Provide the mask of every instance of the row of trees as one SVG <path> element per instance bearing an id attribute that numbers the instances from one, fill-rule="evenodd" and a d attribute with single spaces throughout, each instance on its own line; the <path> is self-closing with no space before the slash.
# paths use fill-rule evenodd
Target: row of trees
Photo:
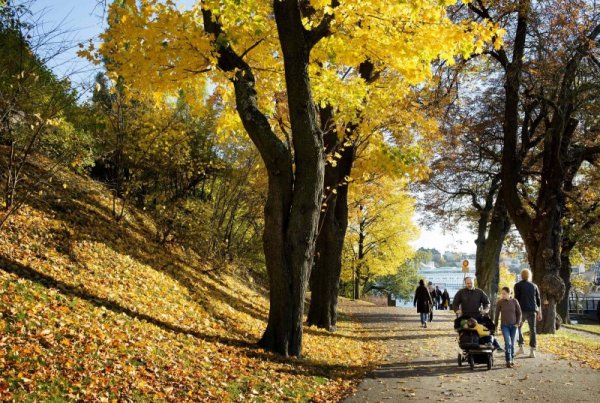
<path id="1" fill-rule="evenodd" d="M 481 51 L 485 41 L 494 42 L 495 25 L 487 23 L 477 24 L 468 19 L 455 23 L 448 18 L 445 5 L 437 1 L 397 3 L 353 1 L 243 1 L 202 1 L 183 11 L 170 2 L 126 1 L 113 4 L 109 13 L 109 25 L 102 48 L 87 53 L 89 57 L 105 64 L 138 91 L 171 93 L 209 87 L 222 97 L 223 111 L 220 124 L 230 126 L 241 125 L 260 153 L 268 178 L 263 239 L 271 302 L 268 325 L 259 345 L 285 355 L 301 355 L 304 297 L 312 273 L 312 295 L 308 322 L 333 330 L 346 229 L 358 235 L 348 250 L 356 262 L 356 282 L 365 281 L 364 259 L 379 259 L 398 232 L 392 228 L 367 240 L 367 227 L 386 217 L 375 218 L 376 210 L 390 207 L 377 201 L 358 202 L 357 227 L 349 225 L 349 183 L 356 177 L 383 186 L 380 177 L 410 178 L 420 175 L 418 167 L 428 156 L 428 143 L 438 130 L 433 115 L 437 105 L 431 90 L 431 62 L 440 58 L 453 62 L 455 55 L 468 55 Z M 357 176 L 357 161 L 365 160 L 365 169 Z"/>
<path id="2" fill-rule="evenodd" d="M 185 10 L 170 1 L 128 0 L 111 3 L 101 47 L 82 47 L 80 54 L 107 69 L 96 80 L 93 98 L 79 103 L 67 80 L 58 80 L 36 56 L 18 5 L 3 9 L 2 31 L 15 38 L 2 86 L 2 144 L 20 152 L 23 168 L 35 150 L 83 168 L 93 165 L 91 175 L 106 182 L 113 193 L 113 214 L 118 222 L 131 204 L 151 212 L 158 224 L 156 239 L 161 242 L 177 240 L 223 261 L 258 254 L 261 233 L 270 295 L 270 313 L 260 346 L 284 355 L 301 355 L 304 296 L 311 289 L 308 323 L 334 330 L 340 279 L 351 283 L 353 296 L 370 289 L 406 293 L 420 257 L 412 257 L 406 242 L 416 233 L 409 221 L 414 205 L 405 192 L 410 183 L 433 172 L 425 193 L 429 211 L 475 222 L 477 233 L 477 275 L 480 285 L 493 296 L 498 288 L 500 251 L 514 222 L 528 252 L 528 258 L 544 294 L 545 331 L 554 329 L 553 312 L 564 293 L 570 249 L 594 250 L 597 231 L 597 193 L 589 190 L 598 181 L 597 56 L 597 12 L 591 3 L 558 1 L 474 2 L 454 6 L 434 0 L 401 3 L 325 0 L 202 1 Z M 29 108 L 28 102 L 35 99 L 13 85 L 26 76 L 34 89 L 39 79 L 11 61 L 24 60 L 41 70 L 66 101 L 44 115 L 39 108 L 50 100 L 42 84 L 39 105 Z M 58 143 L 77 146 L 70 159 L 47 151 L 41 138 L 52 140 L 50 126 L 69 122 L 75 141 Z M 24 170 L 10 168 L 5 180 L 7 196 Z M 15 124 L 30 140 L 15 139 Z M 14 168 L 14 152 L 9 151 L 8 166 Z M 15 191 L 4 204 L 15 205 Z"/>
<path id="3" fill-rule="evenodd" d="M 554 332 L 556 307 L 562 300 L 561 315 L 566 319 L 571 270 L 571 254 L 581 241 L 579 252 L 591 257 L 598 256 L 599 195 L 597 191 L 599 146 L 598 105 L 599 84 L 598 39 L 600 32 L 600 15 L 593 1 L 535 1 L 525 0 L 511 3 L 478 1 L 456 8 L 456 19 L 468 15 L 482 21 L 492 21 L 506 29 L 505 44 L 501 49 L 488 49 L 479 57 L 469 60 L 447 73 L 456 98 L 449 108 L 444 126 L 446 142 L 431 166 L 434 173 L 428 185 L 431 210 L 470 221 L 477 230 L 477 277 L 481 286 L 492 295 L 497 293 L 499 254 L 513 223 L 524 244 L 528 260 L 543 294 L 544 322 L 541 327 L 544 332 Z"/>

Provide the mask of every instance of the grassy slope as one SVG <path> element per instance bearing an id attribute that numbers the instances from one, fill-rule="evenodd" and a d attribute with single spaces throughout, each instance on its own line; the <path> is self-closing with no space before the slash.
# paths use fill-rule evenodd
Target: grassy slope
<path id="1" fill-rule="evenodd" d="M 375 347 L 349 336 L 357 324 L 343 317 L 336 335 L 307 328 L 305 343 L 305 358 L 284 360 L 256 348 L 255 344 L 265 326 L 268 306 L 264 291 L 243 276 L 208 274 L 209 266 L 198 256 L 175 245 L 167 248 L 153 242 L 154 225 L 142 212 L 130 210 L 122 223 L 116 224 L 111 218 L 111 199 L 103 185 L 69 172 L 59 172 L 50 190 L 11 219 L 0 234 L 0 399 L 32 400 L 75 399 L 107 401 L 127 399 L 140 400 L 254 400 L 259 401 L 333 399 L 348 392 L 355 380 L 376 360 Z"/>

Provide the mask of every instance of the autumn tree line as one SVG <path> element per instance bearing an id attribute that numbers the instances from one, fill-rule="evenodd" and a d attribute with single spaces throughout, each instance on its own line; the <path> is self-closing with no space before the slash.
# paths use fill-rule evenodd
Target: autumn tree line
<path id="1" fill-rule="evenodd" d="M 157 222 L 156 243 L 178 242 L 202 252 L 220 268 L 232 263 L 266 274 L 270 303 L 268 323 L 259 346 L 284 355 L 301 356 L 304 313 L 308 324 L 335 331 L 338 295 L 343 291 L 355 297 L 368 290 L 405 295 L 412 291 L 418 262 L 431 257 L 411 252 L 408 242 L 419 234 L 411 219 L 417 202 L 436 218 L 467 220 L 476 230 L 478 284 L 493 296 L 498 290 L 500 253 L 511 228 L 516 228 L 543 294 L 547 333 L 554 331 L 554 314 L 569 286 L 571 252 L 593 255 L 597 249 L 598 113 L 598 12 L 593 1 L 442 2 L 433 0 L 398 3 L 354 0 L 200 1 L 187 10 L 170 1 L 122 0 L 107 5 L 107 29 L 101 36 L 101 45 L 81 44 L 80 54 L 100 67 L 87 99 L 74 91 L 67 78 L 57 78 L 35 50 L 45 45 L 34 37 L 25 6 L 9 1 L 2 9 L 0 31 L 4 45 L 0 50 L 0 141 L 2 148 L 4 206 L 3 223 L 32 197 L 43 198 L 43 186 L 51 186 L 52 170 L 64 165 L 105 182 L 112 194 L 115 225 L 134 207 L 146 210 Z M 34 154 L 47 155 L 46 169 L 37 173 L 32 162 Z"/>

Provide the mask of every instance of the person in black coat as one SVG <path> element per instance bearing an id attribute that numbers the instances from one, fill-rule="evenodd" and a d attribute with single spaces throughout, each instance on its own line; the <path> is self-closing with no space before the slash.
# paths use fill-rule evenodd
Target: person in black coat
<path id="1" fill-rule="evenodd" d="M 421 325 L 423 328 L 427 328 L 427 320 L 430 313 L 432 309 L 433 303 L 430 293 L 428 289 L 425 285 L 422 279 L 419 281 L 419 285 L 416 289 L 413 304 L 417 307 L 417 311 L 420 315 Z"/>
<path id="2" fill-rule="evenodd" d="M 448 292 L 445 288 L 442 294 L 442 308 L 443 310 L 447 310 L 449 308 L 450 302 L 450 297 Z"/>

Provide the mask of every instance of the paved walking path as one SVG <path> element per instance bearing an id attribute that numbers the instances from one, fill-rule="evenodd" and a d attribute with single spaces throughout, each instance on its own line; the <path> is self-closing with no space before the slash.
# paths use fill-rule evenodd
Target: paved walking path
<path id="1" fill-rule="evenodd" d="M 435 311 L 434 320 L 427 329 L 422 329 L 415 309 L 388 307 L 358 306 L 353 309 L 353 317 L 363 322 L 366 328 L 360 337 L 384 344 L 389 352 L 384 363 L 363 381 L 354 395 L 345 400 L 346 402 L 427 401 L 478 402 L 502 402 L 532 400 L 556 402 L 597 402 L 600 395 L 600 371 L 583 367 L 578 364 L 539 352 L 536 358 L 517 356 L 515 368 L 510 369 L 505 366 L 504 354 L 496 353 L 494 367 L 489 372 L 484 365 L 477 365 L 472 372 L 467 365 L 459 367 L 457 363 L 458 345 L 452 323 L 453 315 L 447 311 Z M 499 342 L 503 344 L 501 336 Z"/>

